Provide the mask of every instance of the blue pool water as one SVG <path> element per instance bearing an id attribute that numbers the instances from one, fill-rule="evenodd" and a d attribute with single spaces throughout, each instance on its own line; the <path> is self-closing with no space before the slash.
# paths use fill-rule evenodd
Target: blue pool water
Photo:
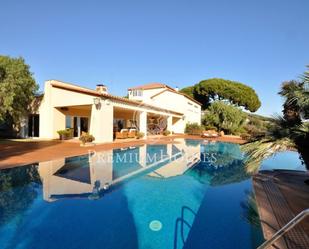
<path id="1" fill-rule="evenodd" d="M 0 248 L 36 249 L 71 248 L 85 249 L 92 248 L 141 248 L 149 249 L 208 248 L 212 249 L 239 248 L 255 248 L 262 243 L 263 239 L 255 209 L 250 176 L 244 170 L 243 157 L 238 145 L 226 143 L 209 143 L 204 141 L 186 140 L 179 139 L 173 144 L 151 145 L 108 151 L 36 164 L 17 168 L 0 170 Z M 267 162 L 267 166 L 274 165 L 274 162 Z"/>

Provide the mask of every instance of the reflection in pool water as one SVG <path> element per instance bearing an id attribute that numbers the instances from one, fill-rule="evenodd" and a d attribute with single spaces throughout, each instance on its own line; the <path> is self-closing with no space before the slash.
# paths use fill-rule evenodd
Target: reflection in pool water
<path id="1" fill-rule="evenodd" d="M 250 176 L 244 172 L 243 158 L 238 145 L 223 143 L 209 143 L 205 141 L 187 140 L 179 139 L 174 144 L 156 145 L 147 145 L 123 150 L 112 150 L 94 154 L 51 161 L 17 168 L 0 170 L 0 248 L 171 248 L 205 248 L 205 243 L 210 248 L 236 248 L 255 248 L 263 241 L 257 215 L 254 211 L 254 199 L 250 193 L 252 189 Z M 131 155 L 133 159 L 124 161 L 123 157 Z M 102 156 L 111 160 L 102 161 Z"/>

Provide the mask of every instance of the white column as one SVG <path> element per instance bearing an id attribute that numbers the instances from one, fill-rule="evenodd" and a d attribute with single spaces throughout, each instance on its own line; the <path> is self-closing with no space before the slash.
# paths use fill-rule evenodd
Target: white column
<path id="1" fill-rule="evenodd" d="M 141 113 L 140 111 L 139 118 L 139 131 L 145 134 L 145 139 L 147 136 L 147 113 L 146 111 L 142 111 Z"/>
<path id="2" fill-rule="evenodd" d="M 144 146 L 140 146 L 139 149 L 139 163 L 142 167 L 146 167 L 147 165 L 146 166 L 147 156 L 147 145 L 142 145 Z"/>
<path id="3" fill-rule="evenodd" d="M 41 109 L 44 111 L 40 111 L 39 122 L 39 134 L 40 138 L 56 139 L 60 137 L 56 131 L 65 129 L 65 114 L 64 114 L 58 109 L 54 107 L 50 106 L 43 106 L 45 107 Z"/>
<path id="4" fill-rule="evenodd" d="M 101 143 L 112 142 L 113 140 L 113 104 L 108 101 L 101 100 L 101 105 L 97 106 L 93 104 L 92 107 L 91 113 L 90 130 L 90 134 L 94 136 L 95 138 L 95 143 Z"/>
<path id="5" fill-rule="evenodd" d="M 81 121 L 80 117 L 76 117 L 77 123 L 77 132 L 79 138 L 81 135 Z"/>
<path id="6" fill-rule="evenodd" d="M 52 112 L 53 112 L 52 116 L 53 120 L 53 138 L 59 138 L 57 131 L 66 129 L 65 128 L 65 114 L 60 111 L 59 109 L 55 108 L 53 108 Z"/>
<path id="7" fill-rule="evenodd" d="M 185 121 L 181 118 L 180 118 L 174 123 L 173 127 L 173 131 L 176 133 L 184 133 L 185 127 Z"/>
<path id="8" fill-rule="evenodd" d="M 52 139 L 57 137 L 54 137 L 54 112 L 53 110 L 54 108 L 52 104 L 52 87 L 50 83 L 51 82 L 45 82 L 44 92 L 44 96 L 39 108 L 39 115 L 40 113 L 39 120 L 39 134 L 40 138 L 45 138 Z"/>
<path id="9" fill-rule="evenodd" d="M 172 116 L 168 116 L 167 119 L 167 130 L 171 132 L 173 131 Z"/>

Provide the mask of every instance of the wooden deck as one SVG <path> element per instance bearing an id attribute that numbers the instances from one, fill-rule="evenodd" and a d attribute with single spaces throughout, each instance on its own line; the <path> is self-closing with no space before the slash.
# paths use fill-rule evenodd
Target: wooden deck
<path id="1" fill-rule="evenodd" d="M 309 174 L 304 172 L 283 170 L 277 170 L 273 171 L 262 171 L 253 177 L 253 184 L 264 236 L 266 240 L 271 238 L 273 234 L 277 231 L 303 210 L 309 207 L 309 185 L 304 183 L 304 181 L 309 179 Z M 288 232 L 270 248 L 291 249 L 309 249 L 309 219 L 303 221 Z"/>

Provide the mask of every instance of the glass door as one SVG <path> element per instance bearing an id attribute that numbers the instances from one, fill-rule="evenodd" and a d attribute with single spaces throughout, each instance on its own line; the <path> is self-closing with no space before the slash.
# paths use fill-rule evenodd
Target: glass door
<path id="1" fill-rule="evenodd" d="M 85 117 L 74 117 L 73 120 L 73 133 L 74 137 L 81 137 L 79 136 L 83 133 L 81 132 L 88 132 L 89 130 L 89 118 Z"/>
<path id="2" fill-rule="evenodd" d="M 88 118 L 84 117 L 81 117 L 80 120 L 80 130 L 81 134 L 83 132 L 88 132 Z"/>
<path id="3" fill-rule="evenodd" d="M 79 133 L 80 121 L 79 117 L 74 117 L 73 120 L 73 136 L 75 137 L 79 137 L 80 131 Z"/>
<path id="4" fill-rule="evenodd" d="M 39 137 L 39 115 L 35 114 L 31 114 L 33 115 L 29 115 L 28 120 L 28 137 Z"/>

